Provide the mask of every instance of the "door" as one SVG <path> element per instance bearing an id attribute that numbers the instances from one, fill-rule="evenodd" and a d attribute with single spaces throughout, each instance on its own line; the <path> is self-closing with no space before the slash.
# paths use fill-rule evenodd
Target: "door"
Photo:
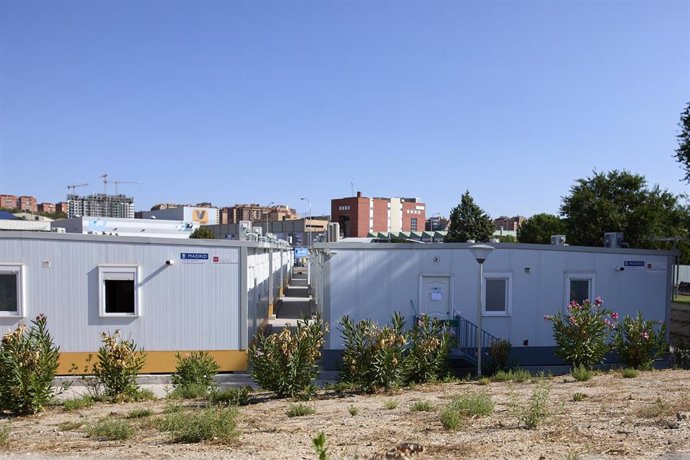
<path id="1" fill-rule="evenodd" d="M 450 293 L 450 276 L 426 275 L 422 275 L 421 280 L 421 288 L 420 313 L 424 313 L 430 316 L 443 319 L 447 319 L 451 318 L 452 303 Z"/>

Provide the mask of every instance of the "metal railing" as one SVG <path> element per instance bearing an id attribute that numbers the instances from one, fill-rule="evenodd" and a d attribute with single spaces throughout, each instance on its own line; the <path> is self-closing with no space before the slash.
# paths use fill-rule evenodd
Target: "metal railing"
<path id="1" fill-rule="evenodd" d="M 455 318 L 455 334 L 457 342 L 455 350 L 456 354 L 476 364 L 477 358 L 477 335 L 479 331 L 477 325 L 458 315 Z M 481 332 L 481 341 L 482 355 L 484 355 L 486 349 L 501 339 L 483 330 Z"/>

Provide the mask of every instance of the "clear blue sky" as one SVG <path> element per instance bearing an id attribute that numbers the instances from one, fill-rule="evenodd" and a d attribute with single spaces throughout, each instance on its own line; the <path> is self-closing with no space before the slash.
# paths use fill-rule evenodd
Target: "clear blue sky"
<path id="1" fill-rule="evenodd" d="M 0 193 L 32 194 L 40 201 L 63 201 L 67 184 L 90 183 L 78 192 L 102 192 L 98 176 L 107 172 L 112 179 L 142 181 L 141 185 L 120 185 L 120 191 L 133 195 L 139 210 L 160 202 L 212 202 L 219 206 L 245 202 L 282 202 L 306 214 L 307 206 L 298 197 L 310 197 L 314 214 L 330 212 L 330 198 L 350 196 L 351 186 L 369 196 L 414 196 L 428 203 L 427 215 L 449 212 L 466 189 L 491 216 L 556 212 L 575 179 L 616 168 L 631 170 L 676 193 L 690 190 L 673 156 L 680 113 L 690 98 L 690 3 L 686 1 L 374 1 L 191 1 L 0 0 Z"/>

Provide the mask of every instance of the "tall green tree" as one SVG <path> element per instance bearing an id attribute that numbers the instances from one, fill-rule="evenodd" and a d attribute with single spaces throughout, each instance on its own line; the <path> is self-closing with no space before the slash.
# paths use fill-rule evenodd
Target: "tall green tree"
<path id="1" fill-rule="evenodd" d="M 596 173 L 591 177 L 577 180 L 575 185 L 571 187 L 570 194 L 562 199 L 561 211 L 566 223 L 568 243 L 573 245 L 594 246 L 602 246 L 604 232 L 624 232 L 624 240 L 633 248 L 651 248 L 662 247 L 653 239 L 657 237 L 682 236 L 687 233 L 687 209 L 679 204 L 676 196 L 666 190 L 660 189 L 658 185 L 648 188 L 644 176 L 625 171 L 614 170 L 607 173 Z"/>
<path id="2" fill-rule="evenodd" d="M 565 234 L 566 230 L 565 222 L 558 216 L 546 213 L 540 213 L 532 216 L 523 222 L 517 230 L 517 240 L 521 243 L 546 244 L 550 244 L 552 234 L 555 235 Z"/>
<path id="3" fill-rule="evenodd" d="M 477 241 L 488 241 L 492 235 L 494 230 L 491 218 L 477 205 L 476 205 L 468 190 L 462 196 L 459 204 L 451 210 L 450 217 L 450 225 L 444 242 L 465 242 L 470 239 Z"/>
<path id="4" fill-rule="evenodd" d="M 680 122 L 678 124 L 681 130 L 677 136 L 678 140 L 678 147 L 676 150 L 675 158 L 681 165 L 685 172 L 684 180 L 690 183 L 690 103 L 688 103 L 685 109 L 681 114 Z"/>
<path id="5" fill-rule="evenodd" d="M 190 238 L 195 239 L 213 239 L 215 238 L 214 234 L 212 230 L 206 227 L 200 227 L 196 229 L 195 229 L 190 236 Z"/>

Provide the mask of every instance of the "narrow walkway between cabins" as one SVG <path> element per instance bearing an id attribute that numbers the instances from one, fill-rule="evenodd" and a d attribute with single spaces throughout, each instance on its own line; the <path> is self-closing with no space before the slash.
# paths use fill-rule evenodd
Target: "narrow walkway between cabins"
<path id="1" fill-rule="evenodd" d="M 306 267 L 294 267 L 293 276 L 288 285 L 282 298 L 278 300 L 276 307 L 276 319 L 269 319 L 269 325 L 273 328 L 282 328 L 288 325 L 295 326 L 297 320 L 302 318 L 303 315 L 309 315 L 311 311 L 312 298 L 310 294 L 310 288 L 307 282 L 307 271 Z"/>

